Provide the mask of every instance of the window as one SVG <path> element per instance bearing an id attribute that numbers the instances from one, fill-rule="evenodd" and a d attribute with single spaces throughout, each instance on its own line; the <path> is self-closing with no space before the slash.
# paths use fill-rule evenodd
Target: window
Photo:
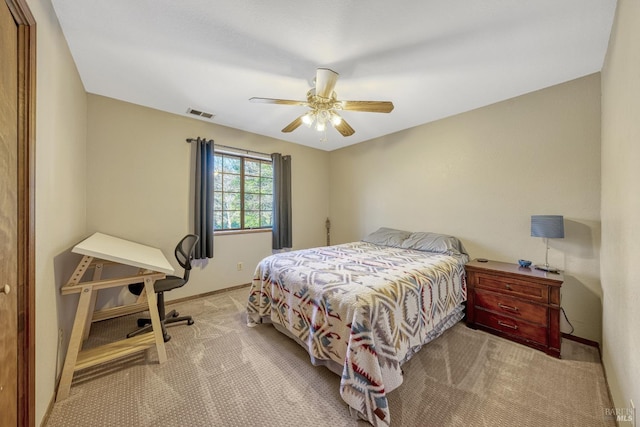
<path id="1" fill-rule="evenodd" d="M 271 161 L 236 155 L 216 152 L 214 163 L 214 230 L 239 230 L 272 228 L 273 179 L 273 167 Z"/>

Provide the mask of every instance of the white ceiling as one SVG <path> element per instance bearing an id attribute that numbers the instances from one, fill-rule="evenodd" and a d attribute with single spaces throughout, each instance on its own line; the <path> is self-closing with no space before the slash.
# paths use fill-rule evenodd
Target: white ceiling
<path id="1" fill-rule="evenodd" d="M 402 130 L 600 71 L 604 60 L 617 0 L 406 0 L 398 3 L 385 0 L 135 0 L 52 0 L 85 88 L 89 92 L 185 116 L 188 107 L 216 114 L 210 122 L 321 149 L 332 150 Z M 279 131 L 305 111 L 305 107 L 249 103 L 250 96 L 305 100 L 317 67 L 328 67 L 341 74 L 335 89 L 339 100 L 369 100 L 392 101 L 396 108 L 389 114 L 343 111 L 342 115 L 357 132 L 346 138 L 330 127 L 326 142 L 320 142 L 319 132 L 303 126 L 288 134 Z"/>

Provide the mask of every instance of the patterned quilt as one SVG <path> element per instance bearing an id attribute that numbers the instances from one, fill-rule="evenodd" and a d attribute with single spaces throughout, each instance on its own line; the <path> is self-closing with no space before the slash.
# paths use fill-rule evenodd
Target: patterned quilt
<path id="1" fill-rule="evenodd" d="M 264 317 L 281 326 L 303 344 L 313 360 L 332 361 L 342 366 L 340 393 L 345 402 L 375 426 L 388 425 L 390 420 L 386 394 L 398 387 L 402 382 L 401 364 L 410 358 L 420 347 L 439 333 L 443 323 L 454 324 L 463 314 L 450 321 L 466 298 L 464 264 L 469 260 L 467 255 L 454 256 L 383 246 L 362 242 L 352 243 L 276 254 L 263 259 L 256 269 L 251 288 L 247 308 L 249 325 L 262 322 Z"/>

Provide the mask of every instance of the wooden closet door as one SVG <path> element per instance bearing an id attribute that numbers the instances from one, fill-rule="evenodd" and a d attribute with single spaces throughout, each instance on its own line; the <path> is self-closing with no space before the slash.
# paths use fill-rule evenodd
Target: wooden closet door
<path id="1" fill-rule="evenodd" d="M 18 172 L 18 50 L 17 26 L 6 3 L 3 0 L 0 4 L 0 50 L 1 54 L 0 85 L 0 426 L 16 426 L 18 422 L 18 376 L 17 362 L 18 358 L 17 307 L 17 262 L 18 244 L 17 240 L 18 220 L 17 182 Z"/>
<path id="2" fill-rule="evenodd" d="M 35 426 L 35 205 L 35 63 L 36 36 L 35 21 L 25 0 L 0 0 L 0 426 Z"/>

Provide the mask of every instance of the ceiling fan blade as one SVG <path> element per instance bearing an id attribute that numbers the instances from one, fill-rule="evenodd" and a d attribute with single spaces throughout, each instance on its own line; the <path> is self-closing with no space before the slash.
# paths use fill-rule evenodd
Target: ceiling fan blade
<path id="1" fill-rule="evenodd" d="M 248 100 L 253 103 L 278 104 L 283 105 L 295 105 L 308 106 L 308 101 L 287 100 L 283 99 L 261 98 L 257 97 L 253 97 Z"/>
<path id="2" fill-rule="evenodd" d="M 345 137 L 352 135 L 356 132 L 355 131 L 343 118 L 339 116 L 335 113 L 332 114 L 334 114 L 339 117 L 341 118 L 340 123 L 337 124 L 333 123 L 334 128 L 339 132 Z"/>
<path id="3" fill-rule="evenodd" d="M 393 102 L 388 101 L 341 101 L 343 111 L 344 110 L 366 112 L 387 113 L 391 112 L 394 108 Z"/>
<path id="4" fill-rule="evenodd" d="M 304 114 L 294 120 L 284 128 L 282 130 L 283 133 L 286 133 L 291 132 L 296 129 L 303 123 L 302 118 Z"/>
<path id="5" fill-rule="evenodd" d="M 339 74 L 332 70 L 325 68 L 318 68 L 316 75 L 315 92 L 316 96 L 329 99 L 333 93 Z"/>

